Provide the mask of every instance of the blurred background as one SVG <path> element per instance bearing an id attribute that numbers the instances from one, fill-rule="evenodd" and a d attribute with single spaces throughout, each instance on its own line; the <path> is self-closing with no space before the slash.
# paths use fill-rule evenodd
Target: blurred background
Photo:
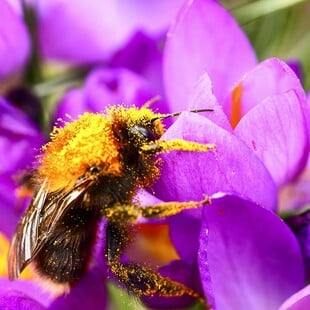
<path id="1" fill-rule="evenodd" d="M 232 1 L 226 0 L 222 0 L 221 2 L 235 17 L 248 36 L 260 60 L 270 57 L 278 57 L 284 59 L 300 61 L 303 79 L 303 84 L 307 92 L 310 88 L 310 1 L 290 0 L 266 0 L 252 1 L 236 0 Z"/>

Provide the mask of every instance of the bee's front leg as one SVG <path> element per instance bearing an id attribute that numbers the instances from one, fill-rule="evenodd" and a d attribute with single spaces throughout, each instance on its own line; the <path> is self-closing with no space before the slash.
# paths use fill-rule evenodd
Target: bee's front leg
<path id="1" fill-rule="evenodd" d="M 160 218 L 175 215 L 184 210 L 192 209 L 194 208 L 198 208 L 211 203 L 211 200 L 207 195 L 203 200 L 199 201 L 195 201 L 179 202 L 175 201 L 169 202 L 165 202 L 152 205 L 148 206 L 139 207 L 139 209 L 140 215 L 146 218 Z"/>
<path id="2" fill-rule="evenodd" d="M 135 223 L 140 216 L 147 218 L 161 218 L 170 216 L 175 215 L 184 210 L 198 208 L 211 203 L 211 199 L 207 196 L 200 201 L 196 201 L 178 202 L 177 201 L 167 202 L 160 203 L 148 206 L 140 206 L 132 204 L 123 204 L 125 205 L 117 204 L 103 210 L 103 216 L 110 221 L 120 223 Z"/>

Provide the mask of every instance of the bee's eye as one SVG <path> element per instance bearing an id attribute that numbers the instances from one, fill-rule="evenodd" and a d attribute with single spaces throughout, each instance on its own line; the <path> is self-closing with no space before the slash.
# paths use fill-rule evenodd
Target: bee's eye
<path id="1" fill-rule="evenodd" d="M 136 125 L 130 128 L 129 127 L 128 134 L 129 138 L 133 138 L 133 139 L 137 138 L 141 140 L 148 141 L 155 141 L 156 139 L 155 135 L 149 128 L 141 126 Z"/>
<path id="2" fill-rule="evenodd" d="M 89 168 L 89 170 L 90 174 L 94 175 L 99 173 L 101 171 L 101 167 L 99 166 L 93 166 Z"/>

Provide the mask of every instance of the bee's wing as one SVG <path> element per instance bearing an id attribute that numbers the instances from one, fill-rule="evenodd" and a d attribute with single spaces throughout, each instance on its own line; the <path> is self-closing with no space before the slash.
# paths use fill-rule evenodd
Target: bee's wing
<path id="1" fill-rule="evenodd" d="M 83 186 L 77 186 L 68 192 L 62 191 L 50 193 L 47 191 L 44 183 L 32 200 L 29 207 L 19 223 L 16 231 L 11 242 L 8 258 L 8 274 L 10 279 L 16 279 L 24 268 L 28 265 L 38 252 L 40 250 L 46 239 L 53 230 L 54 225 L 58 220 L 68 209 L 81 194 L 85 192 L 87 185 Z"/>

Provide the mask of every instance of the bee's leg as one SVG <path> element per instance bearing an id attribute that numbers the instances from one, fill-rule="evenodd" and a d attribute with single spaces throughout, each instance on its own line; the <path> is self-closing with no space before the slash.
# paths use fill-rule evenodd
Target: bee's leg
<path id="1" fill-rule="evenodd" d="M 182 284 L 162 276 L 154 270 L 148 267 L 135 263 L 122 263 L 120 260 L 122 252 L 129 240 L 125 224 L 113 222 L 108 222 L 106 230 L 107 254 L 108 265 L 109 265 L 112 271 L 117 278 L 128 290 L 130 292 L 138 296 L 152 296 L 156 294 L 167 297 L 175 297 L 182 296 L 186 294 L 194 298 L 198 299 L 205 304 L 205 300 L 196 292 Z"/>
<path id="2" fill-rule="evenodd" d="M 171 216 L 177 214 L 183 210 L 197 208 L 211 203 L 210 198 L 206 196 L 203 200 L 199 201 L 177 202 L 165 202 L 152 205 L 148 206 L 138 206 L 133 204 L 119 205 L 113 205 L 112 207 L 104 209 L 103 216 L 109 220 L 113 222 L 135 222 L 140 215 L 146 218 L 157 218 Z"/>
<path id="3" fill-rule="evenodd" d="M 201 207 L 207 204 L 210 204 L 211 202 L 210 198 L 206 196 L 203 200 L 199 201 L 177 202 L 165 202 L 152 205 L 148 206 L 139 207 L 139 211 L 142 216 L 146 218 L 157 218 L 170 216 L 175 215 L 182 211 L 187 209 L 191 209 Z"/>

